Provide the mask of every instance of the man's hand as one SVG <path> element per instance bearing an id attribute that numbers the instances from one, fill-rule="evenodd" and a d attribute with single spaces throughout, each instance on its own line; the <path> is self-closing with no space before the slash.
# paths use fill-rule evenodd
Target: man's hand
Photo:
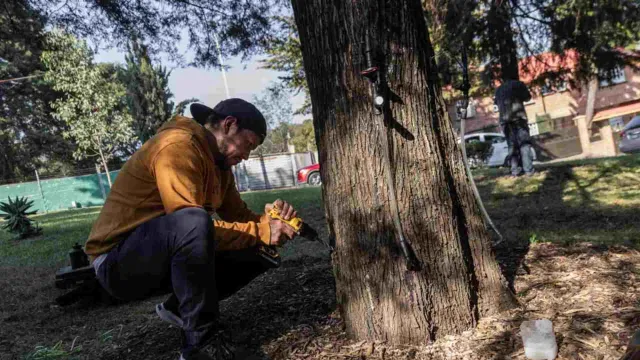
<path id="1" fill-rule="evenodd" d="M 289 220 L 297 216 L 297 213 L 292 206 L 288 203 L 277 198 L 272 204 L 265 204 L 265 214 L 268 214 L 271 209 L 275 206 L 280 209 L 280 215 L 284 220 Z"/>
<path id="2" fill-rule="evenodd" d="M 294 238 L 296 234 L 295 230 L 290 225 L 280 220 L 276 220 L 272 219 L 269 221 L 270 225 L 271 234 L 270 241 L 270 245 L 283 246 L 286 242 Z"/>
<path id="3" fill-rule="evenodd" d="M 269 222 L 271 230 L 270 245 L 283 246 L 285 242 L 294 238 L 296 234 L 294 229 L 283 221 L 270 218 Z M 297 213 L 292 206 L 288 203 L 279 199 L 270 204 L 265 204 L 265 212 L 267 215 L 273 207 L 278 207 L 280 210 L 280 215 L 284 220 L 289 220 L 297 216 Z"/>

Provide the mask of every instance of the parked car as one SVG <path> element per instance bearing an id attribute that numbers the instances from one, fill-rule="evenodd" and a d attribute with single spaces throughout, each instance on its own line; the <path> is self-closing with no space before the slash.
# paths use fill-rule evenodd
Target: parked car
<path id="1" fill-rule="evenodd" d="M 321 179 L 319 169 L 320 171 L 319 163 L 298 169 L 297 174 L 297 179 L 299 183 L 305 183 L 311 185 L 321 185 Z"/>
<path id="2" fill-rule="evenodd" d="M 627 123 L 620 132 L 620 137 L 619 148 L 621 152 L 626 153 L 633 153 L 640 152 L 640 115 L 638 115 L 633 117 L 629 123 Z"/>
<path id="3" fill-rule="evenodd" d="M 500 133 L 471 133 L 466 135 L 465 136 L 465 142 L 468 144 L 475 141 L 488 142 L 492 144 L 492 151 L 491 155 L 485 164 L 492 167 L 503 166 L 509 167 L 510 165 L 508 155 L 508 147 L 505 136 Z M 537 159 L 537 155 L 534 148 L 531 147 L 532 157 L 535 162 Z"/>

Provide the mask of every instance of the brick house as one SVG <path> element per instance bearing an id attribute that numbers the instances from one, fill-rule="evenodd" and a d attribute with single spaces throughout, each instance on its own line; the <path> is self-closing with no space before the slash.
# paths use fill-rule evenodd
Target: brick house
<path id="1" fill-rule="evenodd" d="M 560 158 L 580 154 L 587 156 L 611 156 L 617 153 L 617 132 L 635 115 L 640 113 L 640 72 L 634 72 L 632 68 L 627 68 L 616 71 L 616 76 L 608 81 L 602 80 L 597 93 L 591 131 L 586 128 L 585 115 L 587 99 L 587 88 L 572 88 L 570 84 L 560 81 L 553 86 L 530 86 L 532 100 L 526 103 L 525 107 L 528 117 L 531 134 L 536 138 L 542 159 Z M 546 53 L 538 56 L 520 60 L 520 79 L 528 85 L 546 71 L 560 71 L 573 69 L 578 54 L 569 53 L 563 58 L 551 53 Z M 498 114 L 491 95 L 486 97 L 473 99 L 469 111 L 472 116 L 466 120 L 466 132 L 501 132 L 498 122 Z"/>

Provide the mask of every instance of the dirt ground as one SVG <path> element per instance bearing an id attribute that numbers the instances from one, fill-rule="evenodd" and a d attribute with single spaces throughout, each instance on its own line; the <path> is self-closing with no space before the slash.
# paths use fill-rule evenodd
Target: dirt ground
<path id="1" fill-rule="evenodd" d="M 335 308 L 334 285 L 328 257 L 303 256 L 296 260 L 286 261 L 283 266 L 261 277 L 221 305 L 223 320 L 234 343 L 239 344 L 266 359 L 524 359 L 523 347 L 519 334 L 519 325 L 523 320 L 545 318 L 552 319 L 558 340 L 560 359 L 618 359 L 623 355 L 630 334 L 640 327 L 640 252 L 624 247 L 606 247 L 581 244 L 564 247 L 548 244 L 534 244 L 528 250 L 524 264 L 517 269 L 515 290 L 522 304 L 522 308 L 491 318 L 484 319 L 476 329 L 460 336 L 451 336 L 425 347 L 396 347 L 381 343 L 357 342 L 349 339 L 343 331 L 340 317 Z M 0 359 L 21 359 L 25 354 L 33 353 L 37 345 L 52 347 L 61 340 L 61 348 L 67 350 L 75 349 L 69 359 L 173 359 L 178 358 L 179 334 L 177 329 L 160 321 L 153 311 L 155 304 L 164 298 L 159 297 L 140 302 L 109 306 L 81 303 L 64 308 L 53 305 L 53 299 L 62 292 L 53 287 L 51 268 L 11 269 L 4 268 L 0 282 L 3 291 L 0 300 Z M 499 249 L 501 262 L 509 266 L 509 261 L 520 249 L 511 247 Z"/>
<path id="2" fill-rule="evenodd" d="M 521 304 L 520 308 L 481 321 L 478 327 L 461 335 L 445 337 L 432 344 L 418 347 L 400 347 L 378 342 L 373 343 L 351 340 L 343 330 L 341 317 L 336 309 L 334 282 L 328 254 L 320 244 L 302 240 L 294 242 L 282 252 L 286 260 L 280 268 L 270 271 L 221 304 L 222 320 L 232 341 L 264 359 L 362 360 L 367 359 L 525 359 L 519 328 L 523 320 L 546 318 L 552 320 L 559 345 L 559 359 L 619 359 L 624 353 L 629 336 L 640 327 L 640 254 L 632 245 L 593 245 L 578 240 L 562 242 L 558 245 L 533 241 L 516 232 L 524 228 L 552 229 L 559 234 L 569 231 L 586 239 L 590 233 L 604 233 L 637 225 L 631 221 L 638 208 L 630 207 L 619 214 L 607 209 L 607 224 L 596 223 L 603 215 L 583 206 L 565 207 L 557 193 L 547 191 L 540 194 L 557 194 L 557 210 L 548 195 L 523 194 L 532 206 L 522 210 L 523 216 L 513 216 L 513 212 L 520 204 L 505 206 L 512 197 L 489 206 L 494 220 L 504 228 L 514 228 L 496 248 L 499 261 Z M 154 307 L 163 297 L 112 306 L 83 302 L 64 308 L 55 305 L 53 299 L 64 293 L 53 286 L 55 268 L 33 267 L 0 268 L 0 359 L 22 359 L 39 349 L 41 354 L 53 348 L 71 355 L 39 359 L 178 359 L 179 330 L 161 321 L 154 312 Z M 316 227 L 326 232 L 322 214 L 319 207 L 313 213 L 305 212 Z M 553 216 L 543 217 L 526 211 L 553 212 Z"/>

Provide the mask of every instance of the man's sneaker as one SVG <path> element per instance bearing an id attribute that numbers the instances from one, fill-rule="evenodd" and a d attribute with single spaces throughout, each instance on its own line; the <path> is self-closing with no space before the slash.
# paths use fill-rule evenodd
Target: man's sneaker
<path id="1" fill-rule="evenodd" d="M 246 358 L 244 356 L 236 357 L 235 353 L 225 338 L 220 333 L 206 345 L 200 349 L 187 352 L 185 351 L 182 352 L 179 360 L 241 360 Z"/>
<path id="2" fill-rule="evenodd" d="M 183 321 L 176 313 L 165 307 L 164 303 L 160 303 L 156 305 L 156 313 L 162 320 L 175 326 L 182 329 L 184 324 Z"/>

